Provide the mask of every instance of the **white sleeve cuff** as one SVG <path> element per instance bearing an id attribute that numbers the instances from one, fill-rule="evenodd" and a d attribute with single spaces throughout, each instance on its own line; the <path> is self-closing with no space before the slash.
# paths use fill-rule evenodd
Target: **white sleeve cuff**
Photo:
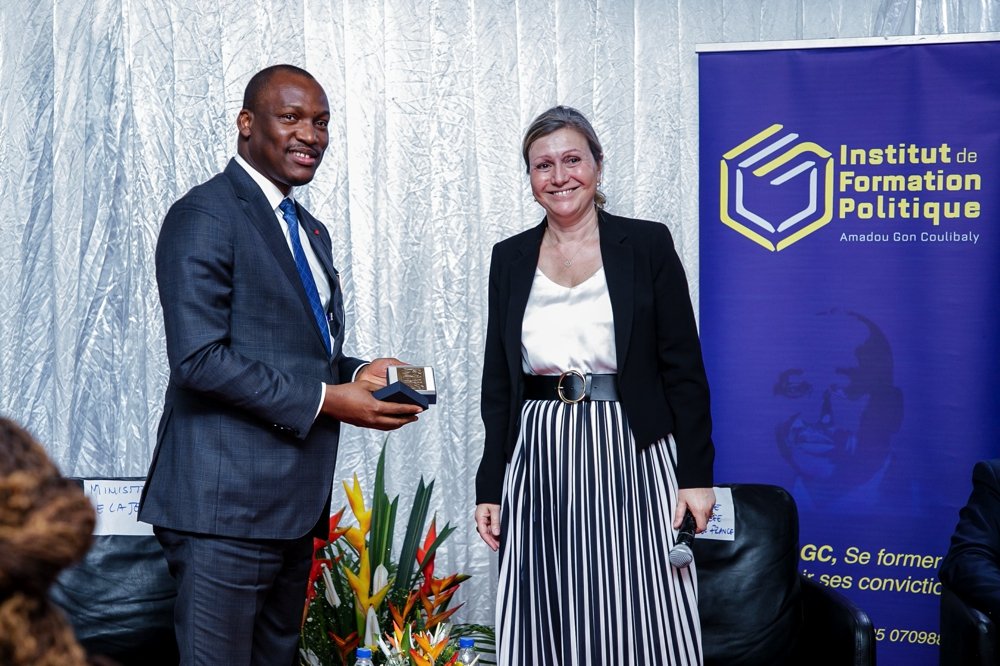
<path id="1" fill-rule="evenodd" d="M 323 405 L 325 401 L 326 390 L 327 388 L 325 383 L 321 383 L 321 391 L 320 400 L 317 408 L 316 413 L 314 420 L 318 417 L 322 409 Z"/>

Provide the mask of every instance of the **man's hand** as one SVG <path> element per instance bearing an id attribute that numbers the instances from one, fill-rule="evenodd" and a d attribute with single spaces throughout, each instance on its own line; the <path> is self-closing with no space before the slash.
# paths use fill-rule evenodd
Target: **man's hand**
<path id="1" fill-rule="evenodd" d="M 383 369 L 383 376 L 381 385 L 361 378 L 361 372 L 354 382 L 336 385 L 326 385 L 326 393 L 321 412 L 342 422 L 357 426 L 382 430 L 393 430 L 417 420 L 417 414 L 423 411 L 419 406 L 377 400 L 371 394 L 386 384 Z"/>
<path id="2" fill-rule="evenodd" d="M 366 380 L 375 384 L 379 387 L 387 385 L 387 369 L 391 366 L 407 365 L 406 363 L 395 358 L 379 358 L 364 366 L 358 373 L 354 381 Z"/>

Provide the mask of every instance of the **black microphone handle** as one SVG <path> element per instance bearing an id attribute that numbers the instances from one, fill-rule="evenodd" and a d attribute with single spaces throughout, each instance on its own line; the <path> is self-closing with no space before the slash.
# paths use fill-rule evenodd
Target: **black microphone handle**
<path id="1" fill-rule="evenodd" d="M 676 542 L 679 544 L 685 544 L 689 546 L 693 543 L 695 537 L 696 523 L 695 518 L 689 510 L 686 512 L 679 529 Z"/>
<path id="2" fill-rule="evenodd" d="M 668 553 L 668 558 L 673 566 L 680 568 L 686 567 L 693 559 L 693 552 L 691 547 L 694 541 L 695 535 L 696 523 L 694 518 L 690 511 L 686 511 L 682 524 L 678 532 L 675 545 Z"/>

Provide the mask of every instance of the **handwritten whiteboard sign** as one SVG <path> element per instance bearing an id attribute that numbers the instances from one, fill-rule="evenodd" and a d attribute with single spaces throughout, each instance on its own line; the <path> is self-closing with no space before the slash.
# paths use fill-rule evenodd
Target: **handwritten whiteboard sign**
<path id="1" fill-rule="evenodd" d="M 716 501 L 706 531 L 697 535 L 696 538 L 726 541 L 735 541 L 735 515 L 731 488 L 714 487 Z"/>
<path id="2" fill-rule="evenodd" d="M 94 506 L 97 515 L 94 536 L 113 535 L 153 535 L 152 526 L 137 520 L 139 504 L 145 481 L 144 479 L 83 479 L 84 491 Z"/>

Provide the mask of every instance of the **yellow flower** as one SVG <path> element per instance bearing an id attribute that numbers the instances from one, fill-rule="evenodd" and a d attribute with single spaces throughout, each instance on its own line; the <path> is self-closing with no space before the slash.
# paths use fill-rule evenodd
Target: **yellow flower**
<path id="1" fill-rule="evenodd" d="M 370 530 L 372 513 L 371 509 L 365 510 L 364 499 L 360 485 L 356 473 L 353 477 L 353 488 L 349 487 L 346 481 L 343 482 L 346 494 L 353 513 L 357 519 L 359 528 L 362 535 L 367 535 Z"/>
<path id="2" fill-rule="evenodd" d="M 389 589 L 388 582 L 373 594 L 370 594 L 372 581 L 370 559 L 367 549 L 363 547 L 359 557 L 360 566 L 357 575 L 342 564 L 343 569 L 350 585 L 355 594 L 357 601 L 357 610 L 362 617 L 366 617 L 369 609 L 378 609 Z"/>
<path id="3" fill-rule="evenodd" d="M 411 650 L 410 655 L 420 664 L 425 663 L 433 665 L 448 645 L 448 631 L 439 627 L 433 634 L 428 631 L 413 633 L 413 639 L 420 651 L 420 654 L 415 650 Z M 421 660 L 417 656 L 424 658 Z"/>
<path id="4" fill-rule="evenodd" d="M 410 656 L 413 662 L 418 666 L 433 666 L 433 660 L 423 656 L 415 650 L 410 650 Z"/>
<path id="5" fill-rule="evenodd" d="M 448 623 L 459 606 L 450 608 L 458 587 L 469 576 L 459 573 L 437 579 L 432 547 L 456 529 L 447 524 L 439 531 L 433 517 L 428 528 L 426 514 L 433 485 L 420 480 L 411 508 L 412 517 L 403 540 L 402 555 L 395 563 L 391 547 L 396 519 L 397 498 L 391 498 L 385 493 L 384 482 L 384 444 L 375 476 L 375 491 L 366 499 L 357 476 L 342 483 L 354 520 L 345 520 L 346 507 L 330 517 L 327 541 L 316 539 L 313 571 L 310 580 L 312 593 L 304 610 L 308 620 L 303 623 L 301 648 L 305 658 L 314 661 L 311 656 L 334 650 L 333 659 L 346 663 L 351 651 L 360 644 L 380 647 L 385 657 L 412 666 L 440 666 L 447 649 Z M 452 666 L 457 659 L 457 652 L 446 665 Z M 399 605 L 387 602 L 390 593 Z M 319 592 L 325 599 L 315 599 Z"/>
<path id="6" fill-rule="evenodd" d="M 366 535 L 357 527 L 351 527 L 346 531 L 344 536 L 348 542 L 356 551 L 360 553 L 366 549 Z"/>

